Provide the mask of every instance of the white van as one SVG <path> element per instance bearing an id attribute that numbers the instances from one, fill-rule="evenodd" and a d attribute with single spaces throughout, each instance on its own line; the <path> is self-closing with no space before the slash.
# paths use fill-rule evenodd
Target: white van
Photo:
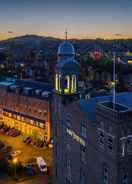
<path id="1" fill-rule="evenodd" d="M 39 168 L 41 172 L 47 172 L 47 165 L 43 158 L 41 157 L 37 157 L 36 159 L 38 167 Z"/>

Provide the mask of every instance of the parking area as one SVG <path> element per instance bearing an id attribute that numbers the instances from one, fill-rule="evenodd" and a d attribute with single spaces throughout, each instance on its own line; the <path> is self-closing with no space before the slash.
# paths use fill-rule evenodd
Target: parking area
<path id="1" fill-rule="evenodd" d="M 51 167 L 52 165 L 52 148 L 49 148 L 45 146 L 43 147 L 37 147 L 36 145 L 24 143 L 25 137 L 21 136 L 23 135 L 15 136 L 14 137 L 9 135 L 5 134 L 5 132 L 0 132 L 0 140 L 4 142 L 7 146 L 11 146 L 12 148 L 12 152 L 14 153 L 16 152 L 17 159 L 24 164 L 29 163 L 27 162 L 33 158 L 40 157 L 40 156 L 43 157 L 47 164 L 47 165 Z"/>

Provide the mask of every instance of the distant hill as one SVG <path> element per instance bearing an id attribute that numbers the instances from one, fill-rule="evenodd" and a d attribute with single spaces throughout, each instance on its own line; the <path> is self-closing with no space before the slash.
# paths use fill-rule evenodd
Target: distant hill
<path id="1" fill-rule="evenodd" d="M 29 52 L 31 50 L 37 50 L 35 51 L 42 50 L 45 54 L 46 55 L 55 55 L 57 51 L 58 46 L 62 41 L 63 40 L 51 37 L 45 37 L 34 35 L 24 35 L 26 36 L 15 37 L 17 38 L 12 38 L 2 41 L 0 41 L 0 48 L 3 47 L 7 49 L 13 53 L 16 57 L 21 57 L 25 54 Z M 108 40 L 98 39 L 94 40 L 86 39 L 79 40 L 75 39 L 72 39 L 71 41 L 74 45 L 78 53 L 85 54 L 89 51 L 93 49 L 99 49 L 103 51 L 109 51 L 114 47 L 112 46 L 116 46 L 119 51 L 125 51 L 129 50 L 132 51 L 132 39 L 128 39 L 126 40 L 122 39 L 118 40 Z"/>

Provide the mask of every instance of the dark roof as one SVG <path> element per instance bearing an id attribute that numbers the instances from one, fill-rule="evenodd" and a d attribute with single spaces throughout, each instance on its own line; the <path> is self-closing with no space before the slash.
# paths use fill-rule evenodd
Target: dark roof
<path id="1" fill-rule="evenodd" d="M 40 89 L 46 91 L 52 92 L 53 88 L 53 86 L 49 83 L 44 83 L 36 81 L 28 80 L 17 80 L 16 79 L 15 84 L 22 87 L 27 87 L 31 88 L 35 90 L 36 89 Z"/>
<path id="2" fill-rule="evenodd" d="M 75 55 L 75 51 L 73 46 L 70 42 L 66 40 L 65 42 L 64 40 L 63 44 L 62 42 L 58 48 L 58 54 L 59 56 L 64 55 Z"/>
<path id="3" fill-rule="evenodd" d="M 97 103 L 102 102 L 108 101 L 112 102 L 112 95 L 107 95 L 109 96 L 104 96 L 91 98 L 87 100 L 83 99 L 80 100 L 80 105 L 81 109 L 85 112 L 89 120 L 92 120 L 90 121 L 95 122 L 96 118 L 96 107 Z M 116 103 L 123 105 L 128 107 L 128 109 L 132 110 L 132 92 L 123 92 L 125 93 L 120 93 L 116 94 Z"/>
<path id="4" fill-rule="evenodd" d="M 20 80 L 10 79 L 6 79 L 1 81 L 0 82 L 0 88 L 4 88 L 11 91 L 15 93 L 17 90 L 17 93 L 19 93 L 25 96 L 28 96 L 37 98 L 41 99 L 45 99 L 51 96 L 53 90 L 53 86 L 49 83 L 44 83 L 36 81 L 28 80 Z M 23 91 L 25 90 L 29 91 L 26 93 Z"/>
<path id="5" fill-rule="evenodd" d="M 56 68 L 58 70 L 63 73 L 64 72 L 79 73 L 79 67 L 80 69 L 79 65 L 76 60 L 72 60 L 68 59 L 66 60 L 62 60 L 57 63 Z"/>

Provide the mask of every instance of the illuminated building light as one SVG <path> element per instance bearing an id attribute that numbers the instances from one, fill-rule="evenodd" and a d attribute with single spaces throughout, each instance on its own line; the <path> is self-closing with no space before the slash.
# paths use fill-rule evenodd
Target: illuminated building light
<path id="1" fill-rule="evenodd" d="M 67 83 L 65 90 L 64 88 L 64 93 L 69 93 L 70 91 L 70 77 L 68 76 L 66 76 L 66 85 Z"/>
<path id="2" fill-rule="evenodd" d="M 10 127 L 11 128 L 16 128 L 16 129 L 21 131 L 25 136 L 30 136 L 36 139 L 39 139 L 47 141 L 50 137 L 50 133 L 49 129 L 47 132 L 47 127 L 46 128 L 42 128 L 29 124 L 26 122 L 22 121 L 9 117 L 5 115 L 3 115 L 3 120 L 4 124 Z M 47 136 L 43 136 L 46 134 L 47 133 Z"/>
<path id="3" fill-rule="evenodd" d="M 116 83 L 114 82 L 116 81 L 112 81 L 111 84 L 113 87 L 114 87 Z"/>
<path id="4" fill-rule="evenodd" d="M 58 78 L 58 90 L 61 94 L 61 75 L 59 73 Z"/>
<path id="5" fill-rule="evenodd" d="M 128 60 L 128 64 L 132 64 L 132 60 Z"/>
<path id="6" fill-rule="evenodd" d="M 55 77 L 55 90 L 61 93 L 61 75 L 60 74 L 56 74 Z"/>
<path id="7" fill-rule="evenodd" d="M 58 92 L 59 86 L 59 84 L 58 81 L 59 83 L 58 79 L 59 81 L 58 74 L 56 74 L 55 79 L 55 88 Z"/>

